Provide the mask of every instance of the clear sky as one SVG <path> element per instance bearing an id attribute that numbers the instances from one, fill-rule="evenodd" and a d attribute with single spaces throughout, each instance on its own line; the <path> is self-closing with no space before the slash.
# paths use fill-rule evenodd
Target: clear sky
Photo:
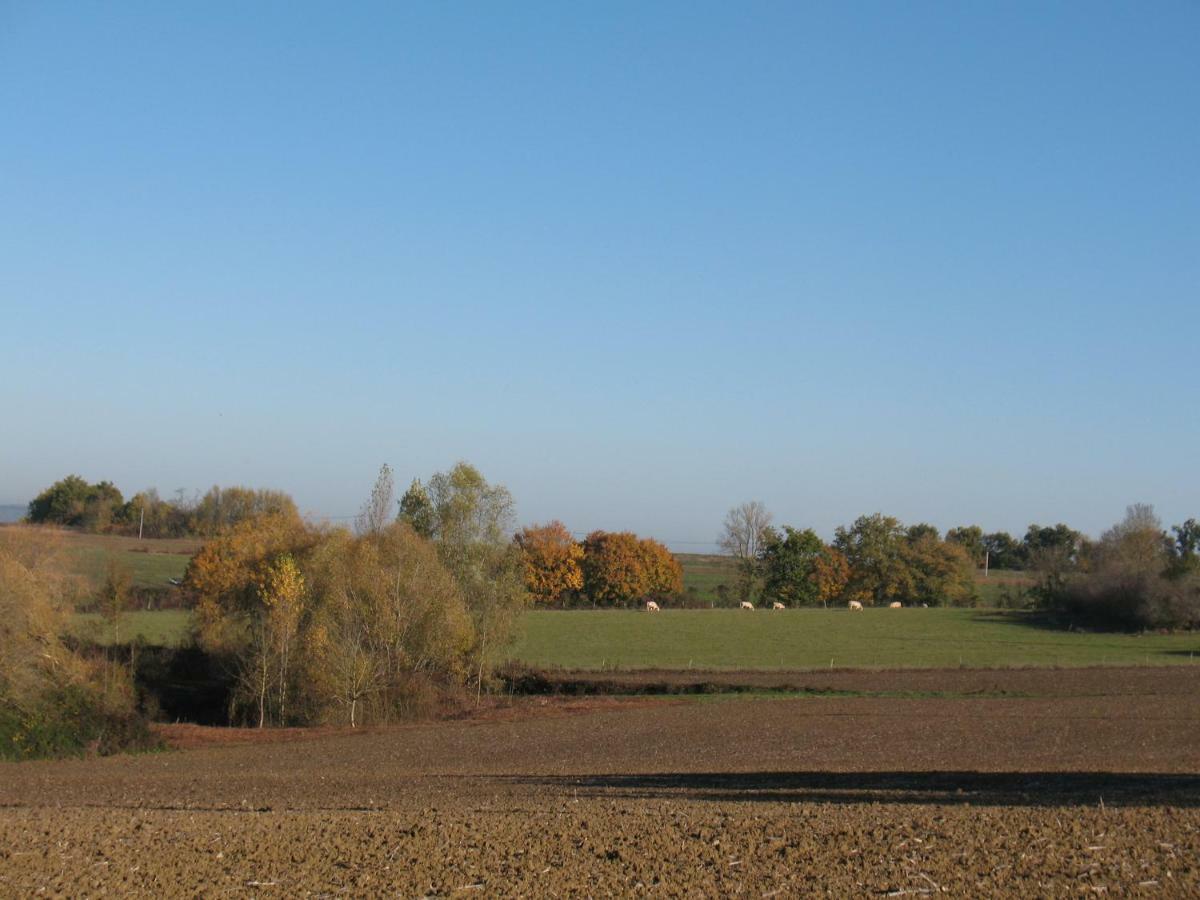
<path id="1" fill-rule="evenodd" d="M 466 459 L 513 491 L 522 523 L 560 518 L 575 530 L 631 528 L 685 549 L 713 539 L 730 505 L 761 498 L 780 521 L 824 532 L 877 509 L 913 521 L 1013 530 L 1060 520 L 1095 534 L 1136 501 L 1153 502 L 1168 525 L 1200 513 L 1200 358 L 1200 3 L 864 3 L 50 3 L 0 2 L 0 502 L 21 502 L 69 471 L 134 490 L 242 484 L 283 488 L 314 514 L 354 514 L 385 460 L 403 484 Z"/>

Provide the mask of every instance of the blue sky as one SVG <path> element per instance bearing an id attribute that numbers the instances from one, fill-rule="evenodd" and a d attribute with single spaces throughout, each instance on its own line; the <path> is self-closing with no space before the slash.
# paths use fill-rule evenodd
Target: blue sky
<path id="1" fill-rule="evenodd" d="M 1195 402 L 1200 294 L 1200 4 L 1094 3 L 56 4 L 0 2 L 0 484 L 0 502 L 22 502 L 66 472 L 113 480 L 127 492 L 238 483 L 286 488 L 313 514 L 355 513 L 384 460 L 404 483 L 467 459 L 513 491 L 522 522 L 561 518 L 574 530 L 630 528 L 684 548 L 713 539 L 729 506 L 756 497 L 781 521 L 822 531 L 876 510 L 944 527 L 967 522 L 1019 532 L 1036 520 L 1099 532 L 1135 500 L 1154 503 L 1168 524 L 1200 514 L 1200 416 Z"/>

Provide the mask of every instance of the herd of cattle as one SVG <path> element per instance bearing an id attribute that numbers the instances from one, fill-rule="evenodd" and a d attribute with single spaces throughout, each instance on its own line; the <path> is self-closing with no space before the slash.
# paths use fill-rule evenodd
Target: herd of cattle
<path id="1" fill-rule="evenodd" d="M 651 612 L 659 612 L 661 608 L 658 603 L 652 600 L 647 600 L 645 607 L 646 611 Z M 851 611 L 864 611 L 863 605 L 860 601 L 854 600 L 848 601 L 848 609 Z M 739 609 L 753 611 L 755 608 L 754 604 L 748 601 L 740 601 Z M 783 610 L 787 608 L 783 603 L 776 601 L 772 603 L 772 610 Z M 888 604 L 888 608 L 896 609 L 903 608 L 903 604 L 898 601 L 894 601 Z M 923 608 L 927 608 L 927 604 L 923 603 L 919 605 Z"/>

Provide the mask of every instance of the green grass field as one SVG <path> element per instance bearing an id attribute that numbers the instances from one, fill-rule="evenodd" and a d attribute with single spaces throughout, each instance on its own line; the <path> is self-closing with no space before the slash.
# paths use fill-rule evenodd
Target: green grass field
<path id="1" fill-rule="evenodd" d="M 112 535 L 97 535 L 62 532 L 62 552 L 72 570 L 97 584 L 103 578 L 111 561 L 130 569 L 135 587 L 165 587 L 171 578 L 181 578 L 192 554 L 199 545 L 195 540 L 142 540 Z"/>
<path id="2" fill-rule="evenodd" d="M 1200 634 L 1141 635 L 1070 632 L 1037 626 L 1029 615 L 980 609 L 869 609 L 861 613 L 838 610 L 805 609 L 780 612 L 724 610 L 667 610 L 656 615 L 638 611 L 532 611 L 522 617 L 519 637 L 510 657 L 531 665 L 595 670 L 660 668 L 773 669 L 940 667 L 1083 666 L 1113 664 L 1186 664 L 1200 657 Z"/>
<path id="3" fill-rule="evenodd" d="M 869 609 L 863 612 L 807 609 L 780 612 L 724 610 L 667 610 L 657 614 L 620 610 L 530 611 L 521 617 L 511 659 L 537 666 L 582 669 L 803 669 L 834 668 L 911 668 L 1186 664 L 1200 661 L 1200 633 L 1165 634 L 1081 633 L 1042 627 L 1029 614 L 983 609 Z M 129 612 L 121 624 L 123 641 L 139 634 L 150 644 L 174 645 L 187 638 L 193 616 L 187 610 Z M 102 643 L 111 641 L 111 634 L 97 614 L 77 614 L 74 631 L 82 637 Z"/>
<path id="4" fill-rule="evenodd" d="M 148 644 L 160 646 L 176 646 L 188 639 L 194 616 L 190 610 L 173 610 L 145 611 L 128 612 L 121 617 L 119 640 L 124 644 L 139 636 Z M 72 619 L 72 630 L 77 637 L 100 644 L 111 644 L 114 639 L 113 630 L 98 613 L 78 613 Z"/>
<path id="5" fill-rule="evenodd" d="M 704 602 L 713 603 L 717 601 L 716 587 L 725 583 L 731 590 L 736 582 L 735 560 L 729 556 L 710 554 L 681 554 L 674 554 L 682 567 L 685 591 L 693 592 Z"/>

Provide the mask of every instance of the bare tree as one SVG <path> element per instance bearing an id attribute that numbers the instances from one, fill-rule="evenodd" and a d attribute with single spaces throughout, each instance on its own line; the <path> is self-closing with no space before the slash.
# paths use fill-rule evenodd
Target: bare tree
<path id="1" fill-rule="evenodd" d="M 356 530 L 359 534 L 376 534 L 382 531 L 389 522 L 394 502 L 394 480 L 392 470 L 388 464 L 383 463 L 369 499 L 364 505 L 355 522 Z"/>
<path id="2" fill-rule="evenodd" d="M 759 571 L 761 554 L 768 535 L 772 516 L 761 501 L 749 501 L 733 508 L 726 515 L 722 533 L 718 541 L 719 546 L 737 560 L 739 573 L 738 600 L 749 600 Z"/>

